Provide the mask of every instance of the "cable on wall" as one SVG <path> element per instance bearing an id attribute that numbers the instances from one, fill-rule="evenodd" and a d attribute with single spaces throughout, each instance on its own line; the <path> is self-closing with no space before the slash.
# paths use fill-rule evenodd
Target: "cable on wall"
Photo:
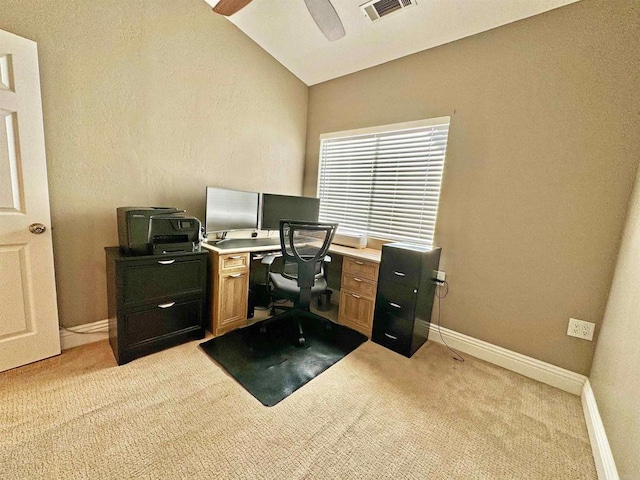
<path id="1" fill-rule="evenodd" d="M 453 354 L 453 359 L 460 362 L 465 362 L 464 358 L 459 352 L 448 345 L 445 340 L 441 332 L 441 328 L 440 324 L 441 318 L 441 299 L 444 299 L 447 295 L 449 291 L 449 287 L 448 282 L 444 281 L 436 281 L 436 290 L 435 294 L 438 299 L 438 311 L 437 322 L 438 332 L 443 343 Z M 443 294 L 442 291 L 442 287 L 446 287 Z"/>

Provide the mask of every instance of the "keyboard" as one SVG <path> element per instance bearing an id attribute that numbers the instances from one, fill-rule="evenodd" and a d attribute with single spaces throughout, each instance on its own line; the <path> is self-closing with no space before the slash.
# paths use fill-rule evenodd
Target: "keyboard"
<path id="1" fill-rule="evenodd" d="M 211 244 L 221 249 L 229 249 L 254 247 L 271 246 L 278 247 L 280 246 L 280 242 L 279 238 L 238 238 L 236 239 L 226 239 Z"/>

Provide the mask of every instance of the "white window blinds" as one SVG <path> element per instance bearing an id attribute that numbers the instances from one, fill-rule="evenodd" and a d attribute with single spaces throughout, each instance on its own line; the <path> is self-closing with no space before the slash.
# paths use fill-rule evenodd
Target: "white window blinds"
<path id="1" fill-rule="evenodd" d="M 321 139 L 318 190 L 320 201 L 320 221 L 338 222 L 340 232 L 360 232 L 374 238 L 415 242 L 432 247 L 449 129 L 449 116 L 435 119 L 322 135 Z"/>

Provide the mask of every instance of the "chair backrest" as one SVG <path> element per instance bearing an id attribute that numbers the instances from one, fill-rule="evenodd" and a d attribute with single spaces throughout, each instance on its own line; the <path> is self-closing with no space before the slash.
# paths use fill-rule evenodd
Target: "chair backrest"
<path id="1" fill-rule="evenodd" d="M 322 269 L 322 264 L 335 234 L 338 224 L 298 221 L 285 219 L 279 222 L 281 248 L 284 261 L 284 267 L 282 275 L 287 278 L 295 279 L 300 288 L 310 288 L 314 285 L 316 277 L 323 274 Z"/>

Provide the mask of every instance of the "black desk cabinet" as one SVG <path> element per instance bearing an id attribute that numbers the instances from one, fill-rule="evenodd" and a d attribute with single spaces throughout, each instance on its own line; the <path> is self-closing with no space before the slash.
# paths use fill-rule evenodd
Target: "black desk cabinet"
<path id="1" fill-rule="evenodd" d="M 118 364 L 122 365 L 140 357 L 192 339 L 204 339 L 205 331 L 204 317 L 206 296 L 207 251 L 169 255 L 130 256 L 121 254 L 118 247 L 106 247 L 106 256 L 109 329 L 109 340 Z"/>
<path id="2" fill-rule="evenodd" d="M 420 246 L 397 243 L 383 245 L 373 323 L 372 340 L 377 343 L 410 358 L 426 341 L 428 336 L 435 290 L 435 272 L 439 267 L 441 248 L 428 249 Z"/>

